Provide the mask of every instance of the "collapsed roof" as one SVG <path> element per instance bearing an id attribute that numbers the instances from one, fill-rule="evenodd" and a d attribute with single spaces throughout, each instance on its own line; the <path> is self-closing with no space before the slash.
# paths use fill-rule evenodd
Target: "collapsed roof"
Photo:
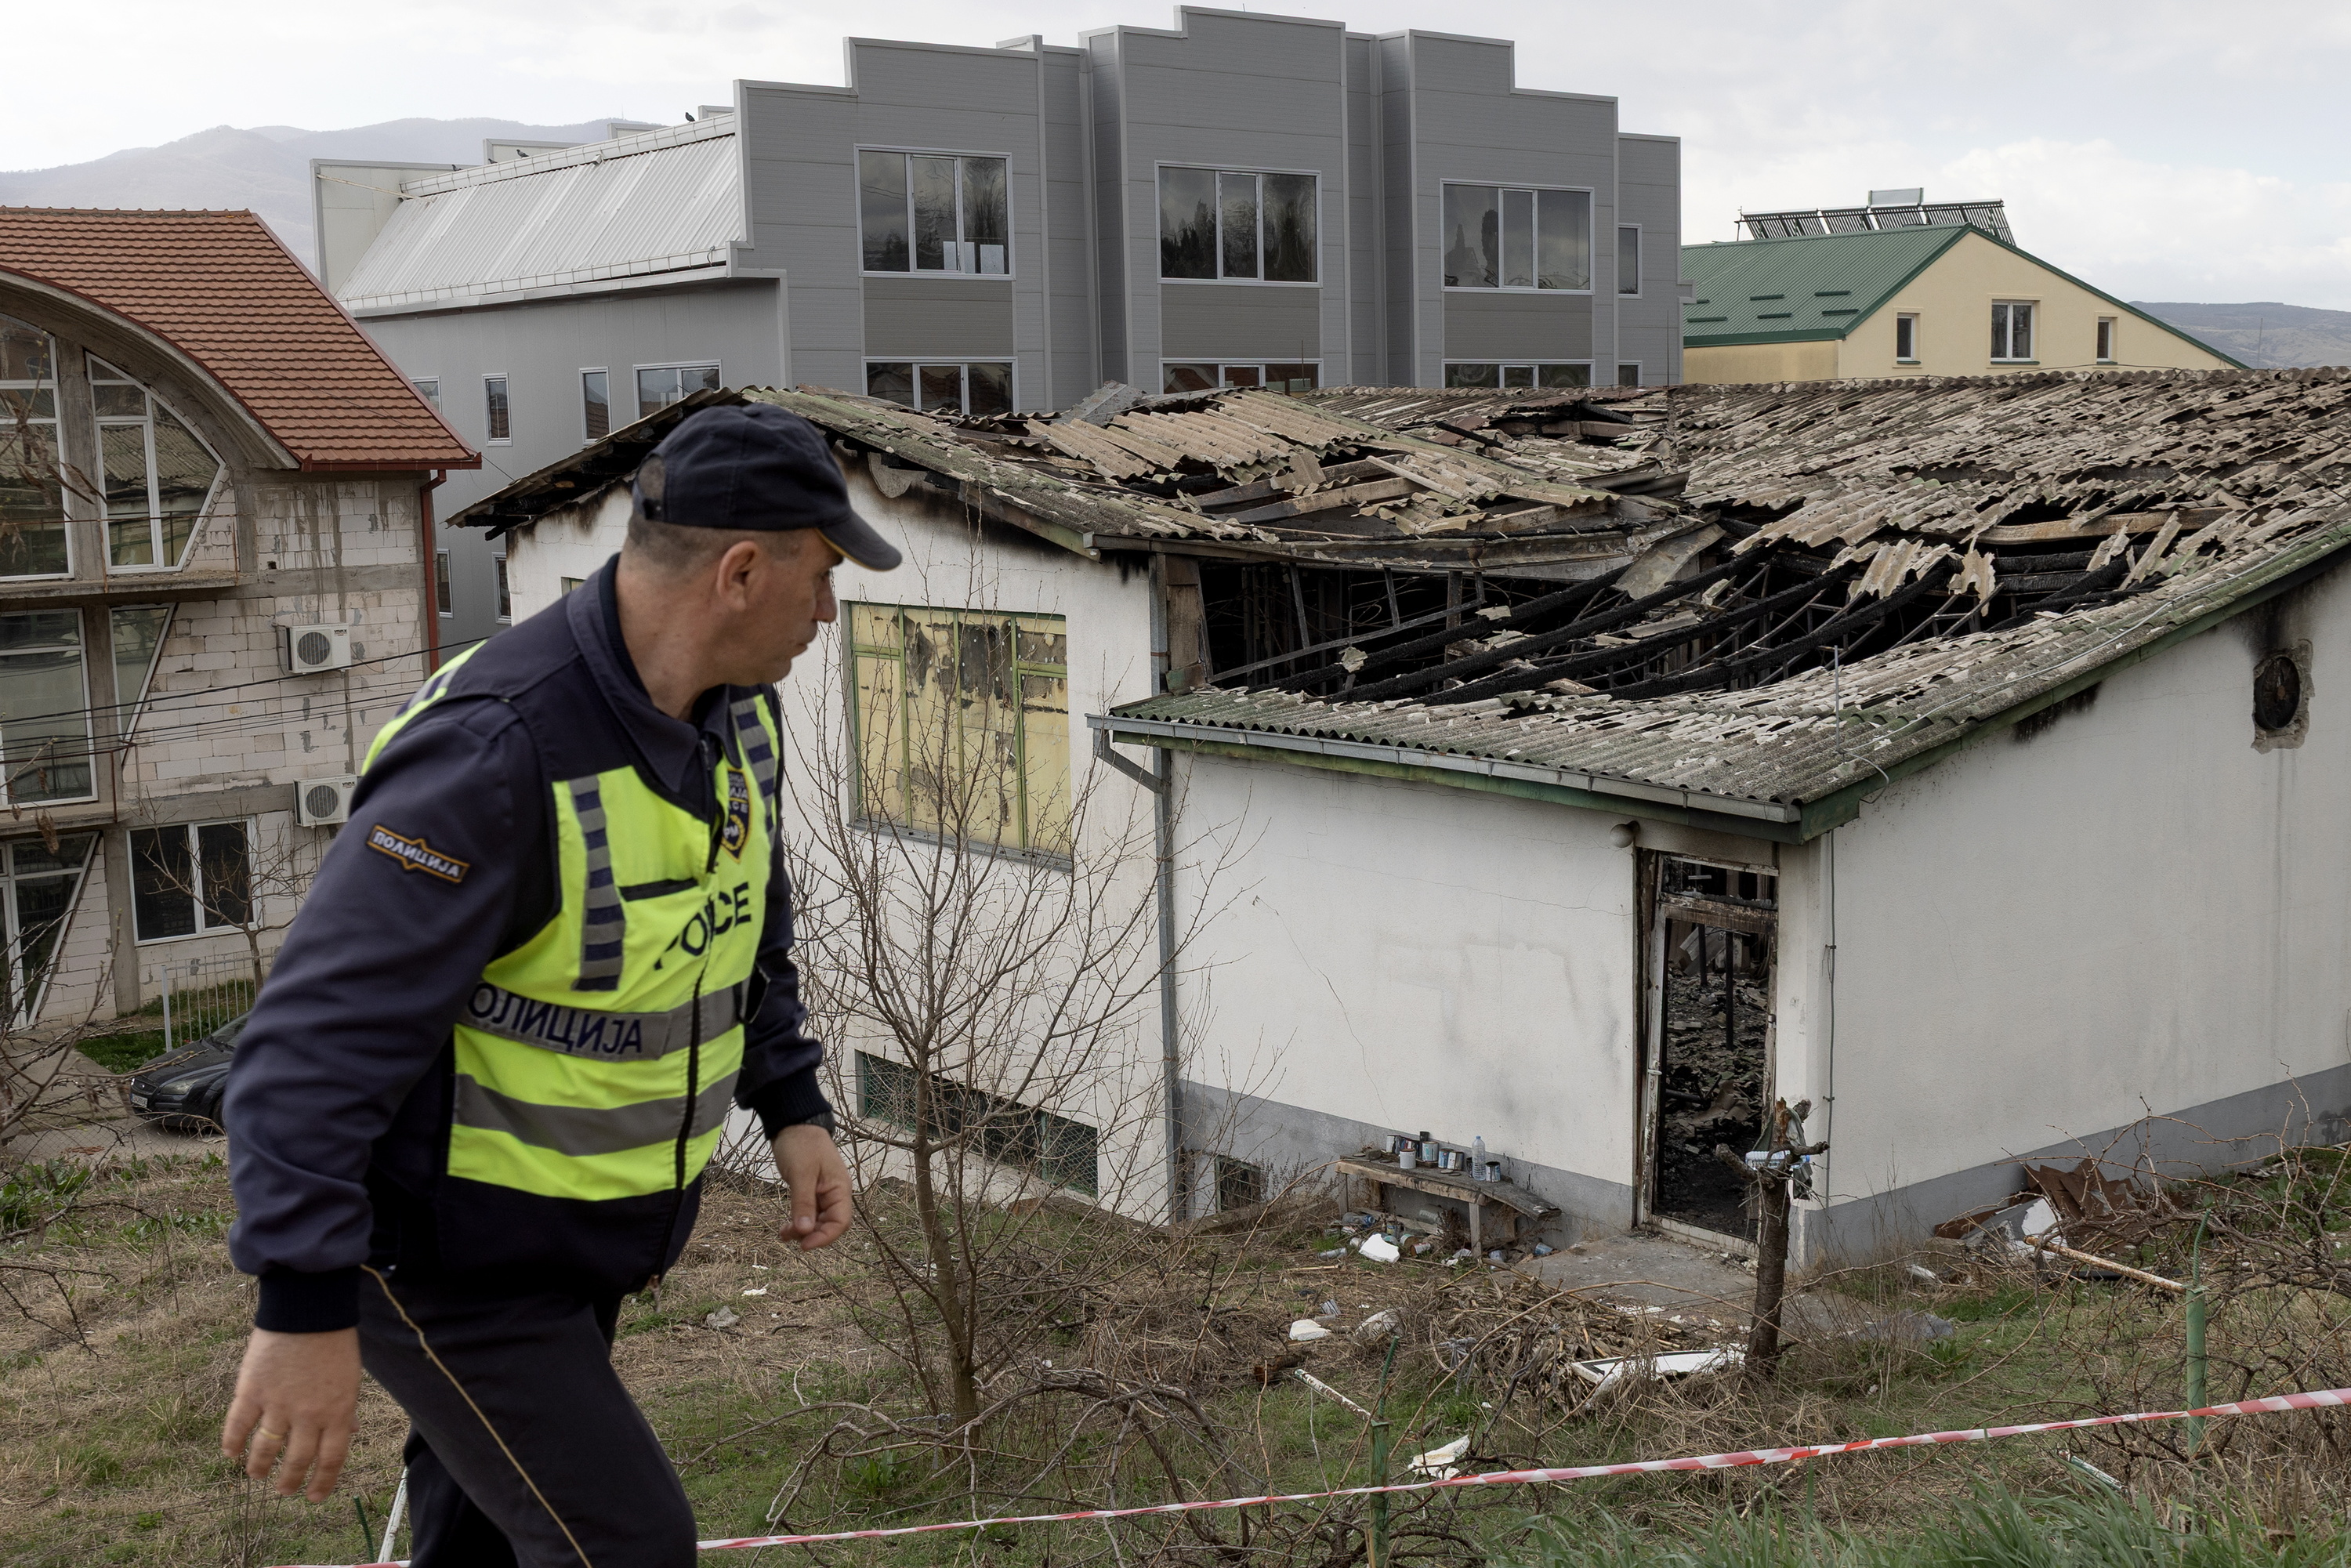
<path id="1" fill-rule="evenodd" d="M 516 482 L 449 519 L 502 533 L 622 483 L 672 426 L 696 408 L 754 399 L 794 410 L 831 434 L 843 459 L 864 465 L 881 492 L 894 500 L 919 486 L 978 515 L 1046 538 L 1090 558 L 1125 549 L 1364 570 L 1573 577 L 1612 569 L 1688 522 L 1676 496 L 1687 476 L 1657 461 L 1663 414 L 1653 394 L 1603 389 L 1455 393 L 1404 389 L 1296 397 L 1244 389 L 1152 398 L 1113 382 L 1061 413 L 959 417 L 820 387 L 699 392 Z"/>
<path id="2" fill-rule="evenodd" d="M 1652 801 L 1778 837 L 1808 837 L 1850 817 L 1862 794 L 1934 759 L 1985 727 L 2019 718 L 2333 565 L 2351 540 L 2351 371 L 2173 372 L 1670 389 L 1656 457 L 1689 474 L 1678 525 L 1630 564 L 1523 601 L 1486 608 L 1437 631 L 1369 623 L 1333 656 L 1301 657 L 1263 677 L 1131 703 L 1098 724 L 1144 743 L 1268 747 L 1510 780 L 1593 804 Z"/>
<path id="3" fill-rule="evenodd" d="M 1614 564 L 1684 523 L 1679 474 L 1667 475 L 1648 453 L 1663 436 L 1657 413 L 1578 392 L 1525 393 L 1524 434 L 1472 439 L 1435 427 L 1383 423 L 1337 402 L 1242 389 L 1151 398 L 1113 383 L 1060 414 L 955 417 L 818 387 L 747 394 L 788 407 L 833 434 L 843 455 L 865 461 L 880 489 L 893 498 L 918 483 L 946 493 L 982 515 L 1042 534 L 1088 555 L 1126 549 L 1357 569 L 1578 575 Z"/>

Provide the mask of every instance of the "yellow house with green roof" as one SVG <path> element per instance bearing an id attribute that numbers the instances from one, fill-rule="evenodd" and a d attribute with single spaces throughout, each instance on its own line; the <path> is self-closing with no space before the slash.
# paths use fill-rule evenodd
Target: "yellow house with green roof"
<path id="1" fill-rule="evenodd" d="M 1685 246 L 1681 276 L 1695 287 L 1684 310 L 1684 381 L 1692 383 L 1743 383 L 1938 375 L 1968 376 L 2045 370 L 2243 369 L 2235 360 L 1977 227 L 1953 225 Z"/>

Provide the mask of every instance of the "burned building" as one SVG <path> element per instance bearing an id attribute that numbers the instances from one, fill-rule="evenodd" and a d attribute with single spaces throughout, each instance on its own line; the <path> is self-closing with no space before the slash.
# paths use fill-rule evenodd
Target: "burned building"
<path id="1" fill-rule="evenodd" d="M 938 417 L 822 388 L 768 393 L 831 433 L 862 507 L 908 541 L 914 566 L 893 580 L 843 571 L 842 690 L 873 653 L 859 613 L 1008 615 L 1054 624 L 1059 692 L 1023 706 L 1033 757 L 1162 809 L 1171 908 L 1184 920 L 1197 866 L 1243 864 L 1249 894 L 1217 904 L 1162 1018 L 1192 1019 L 1164 1095 L 1176 1202 L 1204 1203 L 1209 1167 L 1295 1171 L 1420 1128 L 1506 1155 L 1519 1181 L 1587 1227 L 1655 1221 L 1729 1236 L 1744 1223 L 1708 1164 L 1716 1144 L 1741 1147 L 1772 1097 L 1814 1102 L 1811 1134 L 1831 1142 L 1798 1221 L 1806 1252 L 1867 1249 L 2011 1190 L 2017 1158 L 2067 1153 L 2163 1167 L 2248 1156 L 2266 1139 L 2339 1131 L 2351 1093 L 2341 957 L 2351 936 L 2351 845 L 2331 796 L 2351 735 L 2330 727 L 2325 698 L 2351 672 L 2341 553 L 2351 539 L 2344 467 L 2351 377 L 2302 371 L 1667 389 L 1340 389 L 1286 398 L 1238 390 L 1156 398 L 1113 388 L 1050 417 Z M 541 602 L 616 539 L 632 454 L 619 438 L 457 518 L 512 529 Z M 946 600 L 984 578 L 988 606 Z M 1137 1071 L 1164 1061 L 1146 1024 Z M 1082 842 L 1009 846 L 1078 858 Z"/>

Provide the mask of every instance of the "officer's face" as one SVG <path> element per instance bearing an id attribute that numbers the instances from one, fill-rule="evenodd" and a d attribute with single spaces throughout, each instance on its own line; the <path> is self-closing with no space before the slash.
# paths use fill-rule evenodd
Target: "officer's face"
<path id="1" fill-rule="evenodd" d="M 795 660 L 814 642 L 820 626 L 838 619 L 831 576 L 840 555 L 815 529 L 798 529 L 782 535 L 740 541 L 721 560 L 721 596 L 734 623 L 724 642 L 734 665 L 724 677 L 729 684 L 752 685 L 780 681 L 789 674 Z"/>

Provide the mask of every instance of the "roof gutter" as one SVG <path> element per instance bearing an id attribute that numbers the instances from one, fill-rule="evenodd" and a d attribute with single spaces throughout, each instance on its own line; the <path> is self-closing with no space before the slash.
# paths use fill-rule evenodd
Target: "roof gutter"
<path id="1" fill-rule="evenodd" d="M 1089 727 L 1125 744 L 1242 758 L 1267 758 L 1329 770 L 1422 782 L 1666 821 L 1782 842 L 1801 842 L 1803 810 L 1795 805 L 1719 796 L 1532 764 L 1432 751 L 1413 747 L 1261 730 L 1090 714 Z"/>

